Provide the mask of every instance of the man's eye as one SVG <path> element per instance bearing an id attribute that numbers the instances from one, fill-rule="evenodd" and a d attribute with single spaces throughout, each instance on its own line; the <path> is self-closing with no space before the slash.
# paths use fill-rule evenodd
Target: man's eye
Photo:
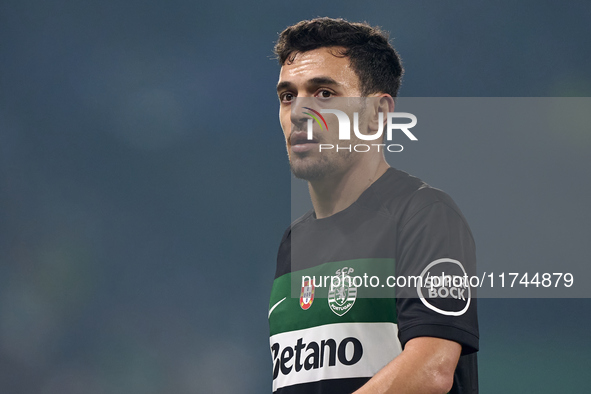
<path id="1" fill-rule="evenodd" d="M 294 97 L 295 96 L 291 93 L 283 93 L 280 97 L 282 102 L 289 102 L 293 101 Z"/>
<path id="2" fill-rule="evenodd" d="M 322 98 L 329 98 L 333 96 L 333 93 L 331 91 L 327 90 L 322 90 L 320 91 L 319 92 L 319 96 Z"/>

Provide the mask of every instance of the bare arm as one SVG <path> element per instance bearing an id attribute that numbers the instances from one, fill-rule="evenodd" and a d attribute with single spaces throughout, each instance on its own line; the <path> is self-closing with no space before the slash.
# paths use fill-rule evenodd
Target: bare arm
<path id="1" fill-rule="evenodd" d="M 453 375 L 461 353 L 461 345 L 453 341 L 430 337 L 418 337 L 408 341 L 402 353 L 384 367 L 363 386 L 353 394 L 377 393 L 382 394 L 411 394 L 418 393 L 422 394 L 431 393 L 443 394 L 448 392 L 453 384 Z"/>

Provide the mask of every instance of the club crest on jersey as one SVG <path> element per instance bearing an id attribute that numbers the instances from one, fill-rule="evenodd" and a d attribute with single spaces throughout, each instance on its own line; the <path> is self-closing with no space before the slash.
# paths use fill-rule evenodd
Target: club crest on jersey
<path id="1" fill-rule="evenodd" d="M 355 302 L 357 294 L 357 288 L 352 283 L 352 279 L 350 275 L 354 270 L 353 268 L 344 267 L 336 271 L 336 275 L 331 278 L 331 284 L 328 296 L 328 303 L 331 310 L 338 316 L 342 316 L 352 308 Z"/>
<path id="2" fill-rule="evenodd" d="M 305 310 L 309 309 L 313 302 L 314 298 L 314 291 L 315 289 L 313 284 L 312 281 L 305 281 L 303 286 L 302 286 L 300 298 L 300 305 L 303 310 Z"/>

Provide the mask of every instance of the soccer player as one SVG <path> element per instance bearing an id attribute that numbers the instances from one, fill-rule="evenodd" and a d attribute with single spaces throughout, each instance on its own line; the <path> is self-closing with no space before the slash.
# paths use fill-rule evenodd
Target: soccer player
<path id="1" fill-rule="evenodd" d="M 347 142 L 339 140 L 337 116 L 325 115 L 318 109 L 341 105 L 343 98 L 360 98 L 364 100 L 359 113 L 359 133 L 370 137 L 386 123 L 386 117 L 378 115 L 393 112 L 403 70 L 399 57 L 383 32 L 364 23 L 351 23 L 341 19 L 319 18 L 295 24 L 281 33 L 275 49 L 281 68 L 277 90 L 280 103 L 280 120 L 285 138 L 291 170 L 295 176 L 307 181 L 313 209 L 289 226 L 280 244 L 269 309 L 270 343 L 273 362 L 273 391 L 279 393 L 478 393 L 476 354 L 479 340 L 475 300 L 466 284 L 456 279 L 473 274 L 475 269 L 475 246 L 470 230 L 461 212 L 447 194 L 402 171 L 390 167 L 377 143 L 366 152 L 356 152 L 349 146 L 369 142 L 355 133 Z M 345 280 L 369 274 L 388 273 L 403 279 L 425 280 L 418 284 L 396 289 L 394 297 L 372 297 L 368 288 L 354 286 Z M 328 276 L 344 279 L 338 282 L 321 283 Z M 306 133 L 315 118 L 312 139 Z M 331 149 L 345 142 L 349 149 Z M 291 296 L 294 283 L 299 296 Z"/>

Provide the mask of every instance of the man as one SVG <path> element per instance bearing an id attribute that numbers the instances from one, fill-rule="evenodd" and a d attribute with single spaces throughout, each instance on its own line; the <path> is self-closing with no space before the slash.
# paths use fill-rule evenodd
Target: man
<path id="1" fill-rule="evenodd" d="M 280 119 L 285 137 L 291 169 L 296 177 L 307 180 L 313 209 L 289 227 L 281 242 L 269 309 L 270 341 L 273 363 L 273 391 L 279 393 L 474 393 L 478 392 L 476 356 L 478 341 L 476 303 L 465 284 L 451 284 L 451 279 L 473 274 L 475 267 L 474 243 L 466 221 L 455 204 L 446 194 L 403 172 L 390 167 L 377 143 L 369 151 L 358 153 L 350 146 L 364 142 L 384 126 L 386 118 L 379 113 L 392 113 L 403 70 L 398 55 L 382 32 L 365 24 L 351 23 L 340 19 L 318 18 L 291 26 L 281 33 L 275 48 L 281 68 L 277 91 L 280 102 Z M 376 296 L 367 285 L 358 288 L 343 280 L 370 272 L 381 278 L 385 274 L 426 279 L 423 284 L 396 289 L 396 296 Z M 351 114 L 349 106 L 358 112 L 358 129 L 342 150 L 328 148 L 340 144 L 336 116 L 317 117 L 332 106 Z M 344 279 L 324 286 L 314 280 L 327 275 Z M 313 117 L 315 121 L 311 140 L 307 134 Z M 443 281 L 436 284 L 433 277 L 440 273 Z"/>

